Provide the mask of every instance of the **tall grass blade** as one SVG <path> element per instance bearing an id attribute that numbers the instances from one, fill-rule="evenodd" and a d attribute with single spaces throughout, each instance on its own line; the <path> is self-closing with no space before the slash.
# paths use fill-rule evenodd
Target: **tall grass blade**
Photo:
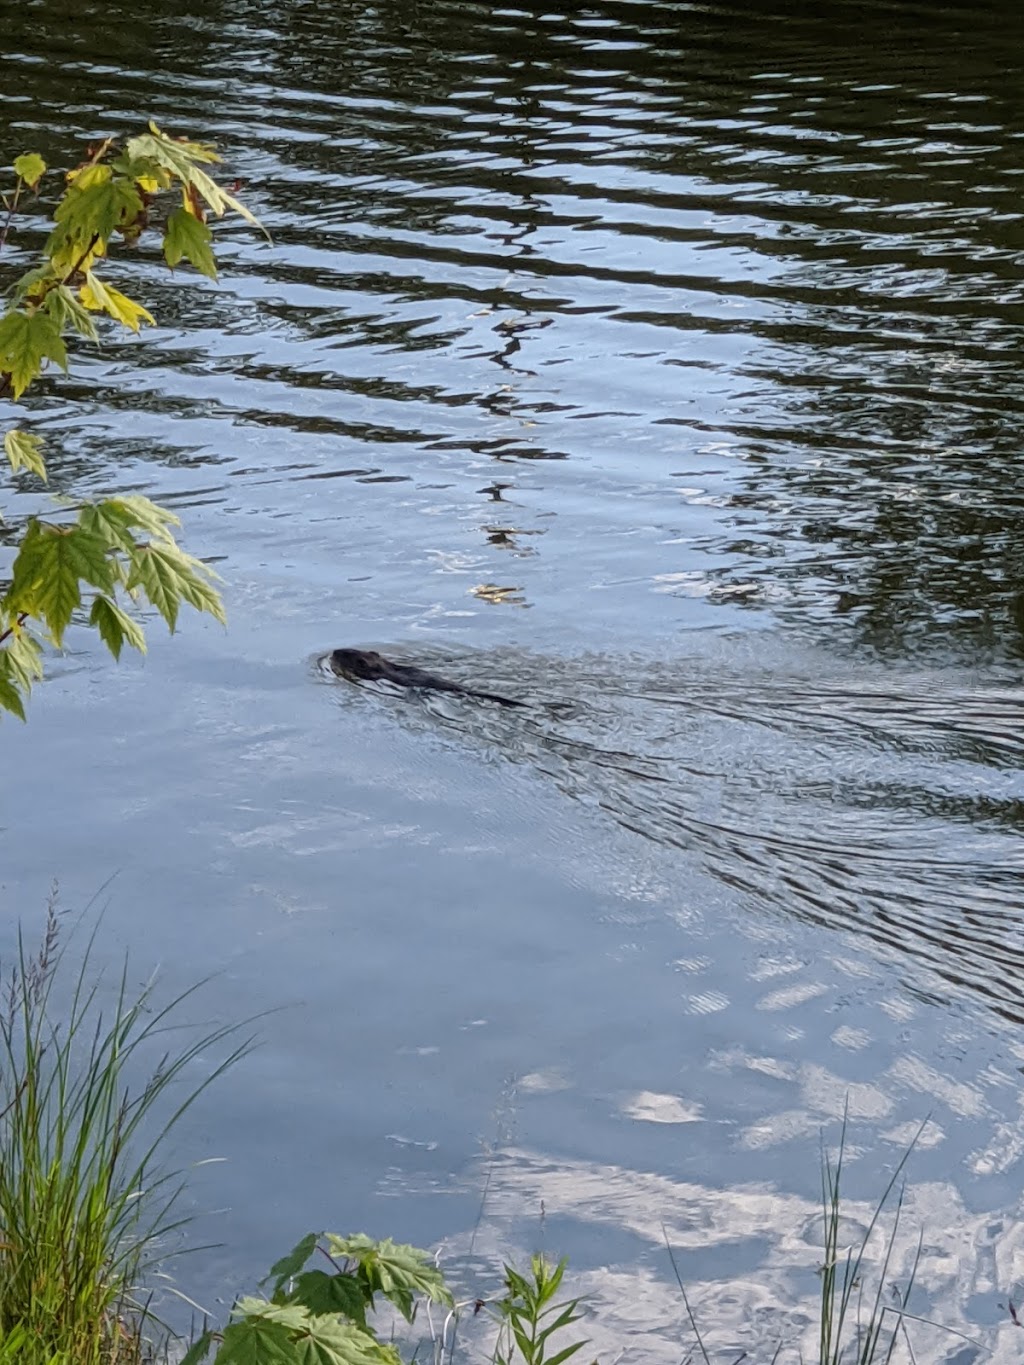
<path id="1" fill-rule="evenodd" d="M 710 1359 L 707 1351 L 695 1316 L 691 1307 L 665 1226 L 662 1223 L 662 1231 L 673 1272 L 682 1295 L 687 1315 L 705 1365 L 710 1365 Z"/>

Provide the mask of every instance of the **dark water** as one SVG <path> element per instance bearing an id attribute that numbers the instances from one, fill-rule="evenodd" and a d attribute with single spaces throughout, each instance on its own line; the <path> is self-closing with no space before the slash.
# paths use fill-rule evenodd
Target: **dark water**
<path id="1" fill-rule="evenodd" d="M 59 493 L 144 489 L 182 514 L 188 549 L 212 558 L 225 581 L 230 630 L 197 621 L 117 670 L 81 632 L 36 697 L 29 729 L 3 725 L 5 764 L 25 777 L 3 812 L 3 888 L 9 927 L 59 875 L 74 905 L 117 870 L 106 918 L 111 954 L 127 942 L 142 975 L 159 959 L 172 987 L 219 969 L 209 1011 L 221 1018 L 267 1007 L 263 1049 L 222 1085 L 182 1140 L 189 1156 L 229 1158 L 196 1173 L 201 1238 L 225 1243 L 188 1266 L 189 1292 L 227 1295 L 308 1226 L 326 1224 L 437 1242 L 468 1284 L 502 1253 L 544 1243 L 569 1254 L 599 1309 L 591 1333 L 603 1353 L 680 1358 L 687 1328 L 662 1245 L 665 1222 L 715 1350 L 753 1350 L 799 1336 L 816 1290 L 817 1137 L 850 1103 L 854 1215 L 927 1115 L 907 1209 L 927 1233 L 917 1306 L 1010 1358 L 1017 1343 L 1000 1307 L 1021 1276 L 1024 728 L 1024 368 L 1024 18 L 1016 5 L 615 3 L 506 9 L 468 3 L 157 3 L 143 7 L 0 3 L 0 146 L 5 162 L 29 146 L 65 166 L 89 138 L 157 123 L 218 141 L 273 242 L 231 222 L 218 229 L 220 285 L 159 273 L 150 249 L 115 267 L 160 320 L 141 342 L 110 338 L 32 403 Z M 326 678 L 316 659 L 337 644 L 368 645 L 530 704 L 515 712 L 447 695 L 391 696 Z M 918 1358 L 974 1360 L 979 1348 L 918 1325 Z M 3 509 L 12 520 L 38 505 L 27 484 Z M 30 253 L 43 221 L 28 220 L 15 244 Z"/>

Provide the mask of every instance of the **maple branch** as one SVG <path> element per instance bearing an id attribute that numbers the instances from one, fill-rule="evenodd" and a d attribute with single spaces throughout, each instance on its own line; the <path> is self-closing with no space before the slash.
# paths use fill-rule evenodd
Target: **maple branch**
<path id="1" fill-rule="evenodd" d="M 28 617 L 29 612 L 21 612 L 18 616 L 17 621 L 0 634 L 0 645 L 9 638 L 16 630 L 23 626 Z"/>

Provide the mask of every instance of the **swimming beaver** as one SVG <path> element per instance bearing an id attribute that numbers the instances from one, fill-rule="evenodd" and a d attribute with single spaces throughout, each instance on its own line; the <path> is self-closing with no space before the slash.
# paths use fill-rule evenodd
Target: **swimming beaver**
<path id="1" fill-rule="evenodd" d="M 507 707 L 524 707 L 526 703 L 488 692 L 476 690 L 441 678 L 415 666 L 391 662 L 376 652 L 353 649 L 334 649 L 330 656 L 330 666 L 335 673 L 352 680 L 386 681 L 401 687 L 449 692 L 478 699 L 491 701 Z"/>

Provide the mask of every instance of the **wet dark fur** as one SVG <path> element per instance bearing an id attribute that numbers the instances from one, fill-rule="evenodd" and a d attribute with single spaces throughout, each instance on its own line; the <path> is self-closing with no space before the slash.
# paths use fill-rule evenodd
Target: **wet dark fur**
<path id="1" fill-rule="evenodd" d="M 353 649 L 335 649 L 330 656 L 330 666 L 335 673 L 350 680 L 385 681 L 401 687 L 448 692 L 492 702 L 508 707 L 522 707 L 525 703 L 492 693 L 473 689 L 441 678 L 418 667 L 389 661 L 376 652 Z"/>

